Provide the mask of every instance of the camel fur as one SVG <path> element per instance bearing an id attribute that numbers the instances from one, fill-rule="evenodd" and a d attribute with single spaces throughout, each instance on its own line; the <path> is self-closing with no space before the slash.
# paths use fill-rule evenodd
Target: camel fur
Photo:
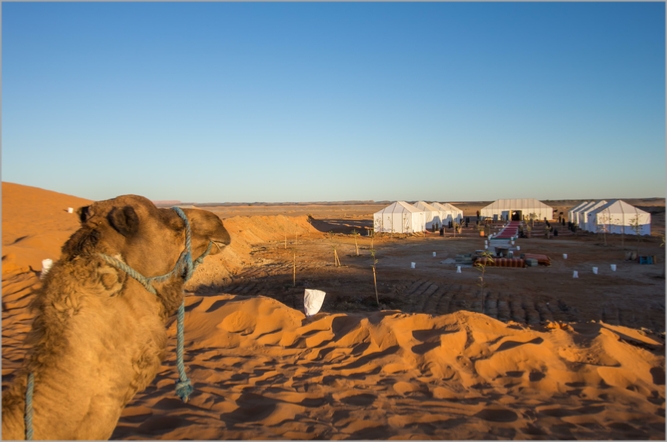
<path id="1" fill-rule="evenodd" d="M 146 277 L 164 275 L 172 270 L 185 246 L 185 223 L 174 210 L 158 208 L 146 198 L 134 195 L 126 195 L 100 202 L 78 209 L 82 227 L 63 244 L 61 256 L 48 273 L 41 288 L 36 291 L 31 306 L 36 316 L 27 338 L 29 350 L 23 365 L 2 397 L 2 439 L 25 439 L 24 408 L 28 372 L 34 374 L 33 415 L 33 439 L 86 440 L 108 439 L 116 426 L 124 406 L 154 379 L 163 359 L 166 345 L 166 322 L 176 311 L 184 296 L 182 275 L 175 275 L 167 281 L 152 284 L 157 291 L 157 297 L 124 272 L 109 265 L 97 255 L 101 253 L 118 258 Z M 215 245 L 210 253 L 215 254 L 231 240 L 221 220 L 211 212 L 195 209 L 183 209 L 190 223 L 193 260 L 203 254 L 212 240 Z"/>

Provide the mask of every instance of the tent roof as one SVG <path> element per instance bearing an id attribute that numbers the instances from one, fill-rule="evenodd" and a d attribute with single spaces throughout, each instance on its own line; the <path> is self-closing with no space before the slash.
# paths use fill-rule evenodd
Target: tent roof
<path id="1" fill-rule="evenodd" d="M 440 209 L 434 206 L 423 201 L 419 201 L 413 205 L 415 207 L 422 210 L 425 211 L 439 212 L 441 210 Z"/>
<path id="2" fill-rule="evenodd" d="M 599 207 L 595 208 L 592 212 L 597 213 L 601 212 L 635 214 L 647 214 L 649 213 L 621 200 L 612 200 L 607 203 Z"/>
<path id="3" fill-rule="evenodd" d="M 600 200 L 598 201 L 594 201 L 585 206 L 580 209 L 579 210 L 579 211 L 584 212 L 589 212 L 609 203 L 605 200 Z"/>
<path id="4" fill-rule="evenodd" d="M 586 205 L 590 204 L 590 202 L 588 201 L 584 201 L 582 202 L 570 209 L 570 212 L 575 212 L 577 211 Z"/>
<path id="5" fill-rule="evenodd" d="M 456 207 L 449 203 L 439 203 L 435 202 L 431 204 L 437 207 L 440 206 L 443 208 L 439 210 L 446 210 L 451 211 L 462 212 L 462 210 Z"/>
<path id="6" fill-rule="evenodd" d="M 547 205 L 536 199 L 530 198 L 524 199 L 499 199 L 483 208 L 482 210 L 505 210 L 516 209 L 520 210 L 525 209 L 548 209 L 553 210 L 552 207 Z"/>
<path id="7" fill-rule="evenodd" d="M 411 205 L 403 201 L 397 201 L 383 209 L 375 213 L 377 214 L 392 213 L 404 213 L 406 212 L 415 213 L 424 212 L 418 209 Z"/>

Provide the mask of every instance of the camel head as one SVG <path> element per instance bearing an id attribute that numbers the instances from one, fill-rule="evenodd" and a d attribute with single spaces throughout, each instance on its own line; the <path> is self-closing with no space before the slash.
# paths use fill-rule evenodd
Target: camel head
<path id="1" fill-rule="evenodd" d="M 149 278 L 170 272 L 185 249 L 186 233 L 186 223 L 174 210 L 167 208 L 158 208 L 146 198 L 135 195 L 124 195 L 111 199 L 97 202 L 77 210 L 82 226 L 64 245 L 62 259 L 71 260 L 75 258 L 97 254 L 104 254 L 116 257 L 141 274 Z M 230 243 L 230 236 L 220 219 L 214 213 L 197 209 L 182 209 L 190 223 L 192 260 L 201 256 L 213 242 L 209 254 L 215 254 Z"/>

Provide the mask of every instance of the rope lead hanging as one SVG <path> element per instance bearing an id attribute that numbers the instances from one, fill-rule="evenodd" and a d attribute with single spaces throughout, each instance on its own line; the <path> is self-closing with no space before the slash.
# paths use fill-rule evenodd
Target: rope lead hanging
<path id="1" fill-rule="evenodd" d="M 176 383 L 175 389 L 177 394 L 183 402 L 187 402 L 193 390 L 190 379 L 186 375 L 184 363 L 184 325 L 185 303 L 184 298 L 177 312 L 177 367 L 179 374 L 179 379 Z M 195 266 L 192 261 L 191 248 L 191 230 L 189 221 L 183 211 L 177 207 L 171 208 L 183 219 L 186 227 L 185 249 L 184 262 L 185 269 L 184 280 L 187 282 L 193 275 Z M 210 249 L 210 243 L 206 253 L 200 257 L 203 261 L 203 256 L 207 255 Z"/>
<path id="2" fill-rule="evenodd" d="M 32 372 L 28 374 L 28 381 L 26 389 L 25 414 L 24 412 L 25 434 L 25 440 L 32 440 L 33 436 L 33 427 L 32 423 L 33 415 L 33 408 L 32 403 L 34 387 L 34 376 Z"/>
<path id="3" fill-rule="evenodd" d="M 179 307 L 178 311 L 177 328 L 177 366 L 179 374 L 179 379 L 176 383 L 176 394 L 180 397 L 182 401 L 187 402 L 193 390 L 190 379 L 186 375 L 184 363 L 184 317 L 185 311 L 184 300 Z"/>

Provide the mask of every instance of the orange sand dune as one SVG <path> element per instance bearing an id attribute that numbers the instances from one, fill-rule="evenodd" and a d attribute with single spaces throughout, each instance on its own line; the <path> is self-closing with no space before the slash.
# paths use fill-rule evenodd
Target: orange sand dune
<path id="1" fill-rule="evenodd" d="M 310 319 L 270 298 L 252 298 L 223 294 L 215 296 L 189 296 L 187 312 L 187 363 L 197 390 L 189 404 L 181 404 L 173 395 L 175 360 L 172 352 L 158 380 L 129 406 L 114 435 L 118 438 L 276 439 L 395 439 L 588 438 L 661 438 L 664 430 L 664 357 L 655 353 L 662 345 L 634 330 L 597 323 L 575 325 L 573 331 L 556 327 L 540 331 L 505 324 L 478 313 L 462 312 L 441 316 L 384 311 L 371 314 L 319 314 Z"/>
<path id="2" fill-rule="evenodd" d="M 250 264 L 252 247 L 265 242 L 282 240 L 287 237 L 290 243 L 307 238 L 319 237 L 323 236 L 308 222 L 306 217 L 288 217 L 281 215 L 275 216 L 235 216 L 224 220 L 224 224 L 233 239 L 232 244 L 224 249 L 222 253 L 212 256 L 204 261 L 186 287 L 193 289 L 201 285 L 218 285 L 229 280 L 232 275 Z"/>
<path id="3" fill-rule="evenodd" d="M 319 313 L 312 318 L 273 299 L 264 296 L 248 297 L 241 294 L 197 291 L 200 284 L 213 285 L 254 264 L 253 246 L 297 235 L 300 240 L 323 237 L 304 218 L 238 216 L 224 220 L 234 245 L 205 261 L 189 284 L 185 324 L 186 368 L 196 390 L 187 404 L 175 397 L 175 322 L 169 326 L 170 343 L 162 371 L 145 391 L 137 395 L 124 411 L 113 439 L 487 439 L 665 439 L 665 345 L 661 335 L 603 322 L 554 323 L 532 328 L 510 321 L 504 323 L 483 314 L 465 311 L 438 316 L 388 311 L 369 313 Z M 27 308 L 34 288 L 40 285 L 37 273 L 43 257 L 57 258 L 61 244 L 77 227 L 76 216 L 66 212 L 66 207 L 77 207 L 89 201 L 38 189 L 3 183 L 3 281 L 2 345 L 3 389 L 26 354 L 23 339 L 33 318 Z"/>
<path id="4" fill-rule="evenodd" d="M 8 271 L 32 268 L 35 272 L 41 270 L 41 260 L 48 258 L 55 260 L 59 258 L 61 245 L 78 229 L 79 225 L 77 215 L 68 213 L 67 209 L 71 207 L 75 210 L 79 207 L 89 204 L 89 200 L 32 187 L 2 181 L 2 256 L 3 274 Z"/>

